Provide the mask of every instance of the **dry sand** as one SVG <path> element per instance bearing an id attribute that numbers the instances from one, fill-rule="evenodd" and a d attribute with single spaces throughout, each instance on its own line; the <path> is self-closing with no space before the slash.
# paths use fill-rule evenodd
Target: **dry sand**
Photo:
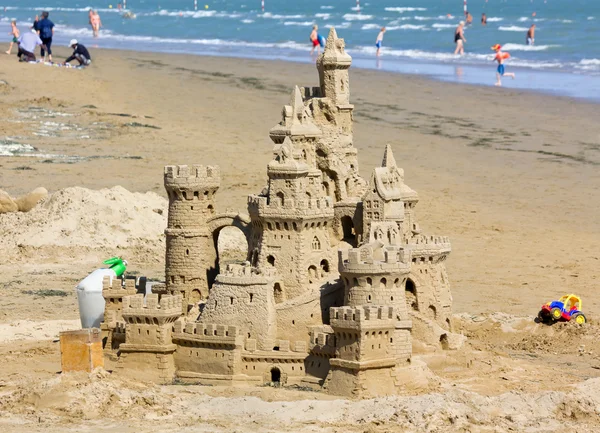
<path id="1" fill-rule="evenodd" d="M 548 432 L 566 428 L 589 432 L 600 430 L 600 292 L 596 290 L 600 264 L 600 175 L 600 106 L 574 100 L 494 88 L 461 86 L 372 71 L 351 71 L 352 100 L 355 105 L 355 141 L 364 177 L 379 163 L 385 143 L 391 143 L 409 185 L 420 193 L 419 214 L 425 231 L 450 236 L 454 247 L 447 267 L 452 282 L 457 326 L 470 338 L 464 351 L 440 354 L 426 347 L 415 347 L 415 362 L 426 363 L 428 373 L 398 397 L 360 402 L 333 399 L 318 393 L 269 388 L 241 389 L 174 385 L 160 388 L 101 372 L 91 375 L 55 375 L 60 369 L 58 344 L 52 341 L 62 326 L 78 318 L 73 286 L 111 254 L 127 257 L 132 273 L 162 278 L 166 200 L 162 184 L 162 165 L 182 163 L 219 164 L 224 176 L 217 198 L 219 209 L 245 210 L 245 195 L 262 190 L 272 149 L 266 132 L 276 123 L 294 84 L 313 86 L 318 78 L 312 65 L 96 50 L 94 66 L 84 71 L 18 64 L 13 56 L 0 57 L 0 108 L 0 141 L 32 145 L 29 156 L 0 157 L 0 187 L 15 197 L 42 185 L 53 195 L 29 214 L 0 215 L 0 363 L 0 426 L 9 431 L 60 431 L 67 428 L 100 431 L 229 431 L 384 432 L 391 431 Z M 531 322 L 540 305 L 567 292 L 581 294 L 590 324 L 547 327 Z"/>

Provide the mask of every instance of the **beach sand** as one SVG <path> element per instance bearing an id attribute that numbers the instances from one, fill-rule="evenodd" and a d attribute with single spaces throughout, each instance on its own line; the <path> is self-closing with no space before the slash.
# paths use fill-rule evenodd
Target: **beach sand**
<path id="1" fill-rule="evenodd" d="M 280 400 L 329 399 L 318 394 L 266 389 L 244 391 L 223 389 L 172 387 L 165 391 L 108 378 L 69 376 L 52 379 L 60 368 L 57 345 L 44 334 L 36 340 L 34 325 L 20 341 L 0 326 L 0 359 L 9 366 L 0 384 L 2 394 L 22 388 L 40 396 L 59 386 L 62 394 L 84 383 L 107 400 L 121 387 L 137 402 L 146 391 L 154 397 L 151 404 L 109 413 L 112 425 L 140 430 L 154 416 L 165 430 L 174 418 L 182 429 L 201 419 L 210 431 L 309 431 L 454 431 L 454 427 L 476 423 L 457 407 L 468 401 L 485 427 L 457 431 L 502 431 L 530 416 L 525 408 L 504 408 L 500 400 L 524 392 L 525 407 L 543 397 L 552 403 L 528 420 L 527 428 L 543 425 L 545 415 L 558 417 L 551 428 L 577 425 L 580 431 L 596 431 L 600 391 L 599 325 L 600 227 L 597 217 L 600 213 L 600 106 L 571 99 L 498 88 L 456 85 L 409 76 L 354 69 L 351 73 L 351 99 L 355 107 L 354 144 L 359 152 L 360 172 L 366 179 L 381 160 L 385 143 L 390 143 L 408 185 L 419 193 L 418 216 L 424 232 L 450 236 L 453 251 L 447 263 L 458 326 L 471 338 L 465 353 L 449 355 L 421 353 L 441 382 L 407 392 L 422 394 L 422 405 L 449 405 L 457 410 L 442 420 L 420 412 L 410 400 L 385 400 L 381 410 L 361 423 L 356 417 L 300 417 L 282 427 L 267 415 L 282 410 Z M 279 122 L 282 105 L 289 102 L 293 85 L 317 86 L 316 67 L 305 64 L 91 49 L 95 64 L 84 71 L 17 63 L 15 56 L 0 56 L 0 140 L 31 144 L 41 156 L 0 157 L 0 188 L 16 196 L 43 185 L 50 193 L 76 186 L 95 190 L 119 185 L 132 192 L 151 192 L 164 197 L 162 170 L 165 164 L 213 164 L 222 167 L 222 184 L 217 196 L 218 211 L 245 210 L 246 195 L 260 191 L 266 184 L 266 166 L 273 153 L 267 130 Z M 0 216 L 0 243 L 6 256 L 0 263 L 0 325 L 24 321 L 75 320 L 78 316 L 73 286 L 104 259 L 116 254 L 127 257 L 132 272 L 162 278 L 164 271 L 164 240 L 158 225 L 142 236 L 131 228 L 125 241 L 81 235 L 76 243 L 77 230 L 93 230 L 95 224 L 77 227 L 87 210 L 84 201 L 78 209 L 69 208 L 74 220 L 60 241 L 28 229 L 27 217 Z M 0 423 L 16 429 L 20 422 L 32 423 L 31 406 L 41 410 L 59 425 L 88 421 L 100 429 L 102 415 L 76 412 L 14 395 L 0 410 L 11 415 Z M 592 322 L 584 329 L 563 326 L 541 329 L 531 322 L 542 304 L 571 291 L 583 297 L 583 310 Z M 211 398 L 231 397 L 228 406 L 257 397 L 256 415 L 248 425 L 219 415 L 189 410 L 195 404 L 217 405 Z M 496 395 L 502 424 L 475 402 L 483 395 Z M 437 430 L 402 421 L 411 410 Z M 568 405 L 582 394 L 592 400 L 587 411 Z M 135 195 L 134 215 L 126 214 L 121 220 L 135 225 L 135 213 L 146 201 Z M 67 296 L 53 296 L 35 291 L 42 289 L 65 291 Z M 427 400 L 430 391 L 442 392 L 447 400 Z M 364 413 L 346 401 L 343 413 Z M 133 409 L 130 423 L 114 421 Z M 139 211 L 150 221 L 157 207 Z M 118 219 L 106 226 L 122 231 Z M 322 410 L 343 410 L 322 402 Z M 167 415 L 156 407 L 172 406 Z"/>

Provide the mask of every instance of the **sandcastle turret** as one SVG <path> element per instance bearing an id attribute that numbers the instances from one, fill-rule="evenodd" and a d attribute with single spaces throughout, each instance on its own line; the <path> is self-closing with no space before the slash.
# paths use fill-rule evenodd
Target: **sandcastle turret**
<path id="1" fill-rule="evenodd" d="M 325 48 L 323 52 L 319 57 L 317 61 L 317 67 L 319 72 L 321 91 L 323 96 L 331 99 L 336 105 L 341 106 L 350 104 L 349 71 L 352 61 L 351 56 L 345 52 L 345 43 L 343 39 L 337 37 L 336 30 L 332 27 L 327 39 Z"/>
<path id="2" fill-rule="evenodd" d="M 186 312 L 188 305 L 205 298 L 208 294 L 208 282 L 207 271 L 215 266 L 216 255 L 211 234 L 205 222 L 215 214 L 214 197 L 220 185 L 220 172 L 217 166 L 183 165 L 180 166 L 166 166 L 164 170 L 164 183 L 169 199 L 168 226 L 166 230 L 166 263 L 165 270 L 167 291 L 172 294 L 181 294 L 183 298 L 183 308 Z"/>
<path id="3" fill-rule="evenodd" d="M 248 200 L 248 208 L 254 227 L 259 228 L 257 247 L 253 254 L 253 264 L 259 268 L 272 267 L 277 269 L 281 278 L 277 283 L 283 297 L 290 299 L 302 293 L 308 285 L 324 278 L 330 273 L 334 257 L 329 236 L 329 230 L 333 217 L 333 204 L 331 198 L 323 196 L 321 186 L 308 175 L 311 171 L 308 165 L 301 161 L 294 159 L 295 150 L 290 138 L 286 137 L 282 144 L 275 146 L 275 157 L 268 165 L 269 182 L 267 195 L 251 195 Z"/>

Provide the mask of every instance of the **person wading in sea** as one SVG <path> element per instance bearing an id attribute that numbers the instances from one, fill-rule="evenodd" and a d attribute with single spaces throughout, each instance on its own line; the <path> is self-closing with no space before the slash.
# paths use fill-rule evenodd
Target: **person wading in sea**
<path id="1" fill-rule="evenodd" d="M 464 25 L 465 25 L 464 21 L 460 21 L 459 25 L 458 26 L 455 31 L 454 40 L 456 47 L 454 54 L 458 54 L 463 55 L 464 53 L 464 43 L 466 43 L 466 39 L 464 36 Z"/>

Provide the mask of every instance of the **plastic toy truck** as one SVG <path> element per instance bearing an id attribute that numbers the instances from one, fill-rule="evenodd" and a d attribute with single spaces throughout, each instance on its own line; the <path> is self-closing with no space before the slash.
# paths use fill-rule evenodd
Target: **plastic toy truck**
<path id="1" fill-rule="evenodd" d="M 557 321 L 574 321 L 579 324 L 584 324 L 587 320 L 581 310 L 582 304 L 581 298 L 573 294 L 568 294 L 557 300 L 549 302 L 543 305 L 538 315 L 539 319 L 544 322 Z"/>

